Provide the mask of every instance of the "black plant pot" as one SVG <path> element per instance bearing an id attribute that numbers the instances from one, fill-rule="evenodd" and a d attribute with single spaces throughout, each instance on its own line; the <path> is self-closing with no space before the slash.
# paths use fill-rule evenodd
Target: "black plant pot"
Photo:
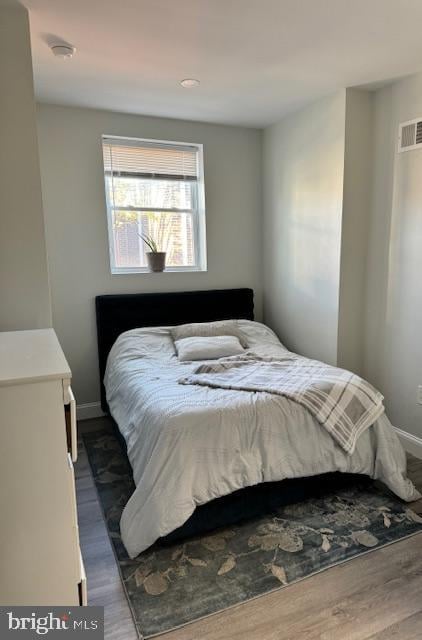
<path id="1" fill-rule="evenodd" d="M 148 264 L 150 271 L 155 272 L 163 272 L 165 268 L 166 252 L 147 252 L 146 255 Z"/>

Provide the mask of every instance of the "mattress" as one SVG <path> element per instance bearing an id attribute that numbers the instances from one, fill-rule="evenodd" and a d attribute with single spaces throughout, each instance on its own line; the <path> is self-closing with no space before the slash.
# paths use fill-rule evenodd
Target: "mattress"
<path id="1" fill-rule="evenodd" d="M 133 558 L 160 538 L 180 527 L 190 517 L 197 506 L 240 489 L 262 483 L 334 472 L 363 474 L 382 481 L 399 497 L 409 502 L 420 496 L 406 475 L 406 455 L 385 413 L 362 434 L 352 455 L 345 453 L 304 407 L 286 398 L 271 394 L 182 385 L 177 381 L 198 367 L 198 362 L 178 362 L 169 326 L 131 330 L 122 334 L 109 353 L 104 381 L 110 411 L 124 437 L 136 487 L 123 512 L 121 523 L 121 535 L 129 556 Z M 235 321 L 246 336 L 251 350 L 261 356 L 280 357 L 287 352 L 272 330 L 260 323 L 244 320 Z"/>

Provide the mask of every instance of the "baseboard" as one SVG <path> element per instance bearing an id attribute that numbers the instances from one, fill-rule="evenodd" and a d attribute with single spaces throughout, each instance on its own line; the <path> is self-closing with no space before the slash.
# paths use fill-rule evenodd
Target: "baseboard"
<path id="1" fill-rule="evenodd" d="M 398 436 L 405 450 L 421 460 L 422 458 L 422 439 L 414 435 L 404 431 L 398 428 L 395 428 L 396 433 Z"/>
<path id="2" fill-rule="evenodd" d="M 94 402 L 90 403 L 81 404 L 77 405 L 77 420 L 84 420 L 101 417 L 105 415 L 101 408 L 100 402 Z"/>

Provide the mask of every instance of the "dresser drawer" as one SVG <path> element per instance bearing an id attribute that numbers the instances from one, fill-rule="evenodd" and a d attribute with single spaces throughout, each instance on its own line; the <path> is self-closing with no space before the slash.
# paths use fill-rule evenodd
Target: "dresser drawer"
<path id="1" fill-rule="evenodd" d="M 62 379 L 49 379 L 0 387 L 0 465 L 2 472 L 1 492 L 4 497 L 2 504 L 2 556 L 0 576 L 0 602 L 4 605 L 46 605 L 79 604 L 79 584 L 81 580 L 74 471 L 71 457 L 67 450 L 65 433 Z"/>

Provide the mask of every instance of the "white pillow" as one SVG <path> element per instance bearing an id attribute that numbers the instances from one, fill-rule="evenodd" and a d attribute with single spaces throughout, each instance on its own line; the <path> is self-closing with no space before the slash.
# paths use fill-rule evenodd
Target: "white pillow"
<path id="1" fill-rule="evenodd" d="M 174 341 L 190 337 L 234 336 L 237 337 L 243 348 L 248 348 L 248 342 L 246 336 L 237 325 L 237 320 L 224 320 L 222 321 L 218 321 L 203 323 L 193 323 L 176 326 L 171 329 L 171 334 Z"/>
<path id="2" fill-rule="evenodd" d="M 219 335 L 221 336 L 205 337 L 198 336 L 183 338 L 174 342 L 179 361 L 211 360 L 241 354 L 244 350 L 238 338 L 234 336 L 229 336 Z"/>

